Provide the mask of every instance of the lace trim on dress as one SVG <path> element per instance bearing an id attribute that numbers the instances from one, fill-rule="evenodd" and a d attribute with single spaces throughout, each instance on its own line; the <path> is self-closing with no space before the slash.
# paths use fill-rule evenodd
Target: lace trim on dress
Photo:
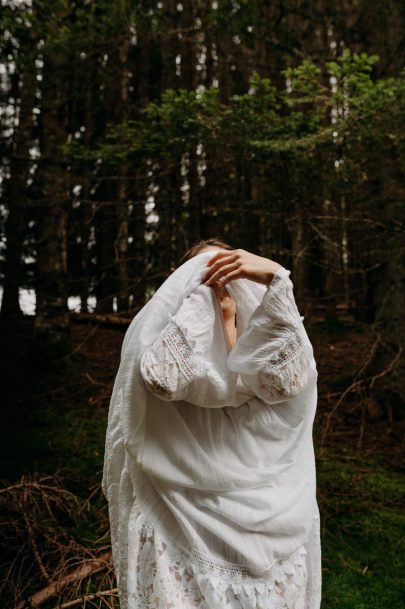
<path id="1" fill-rule="evenodd" d="M 193 357 L 193 353 L 183 334 L 175 322 L 170 321 L 161 333 L 161 337 L 179 365 L 181 370 L 188 380 L 191 380 L 199 371 L 201 367 L 200 363 Z"/>
<path id="2" fill-rule="evenodd" d="M 295 559 L 296 555 L 307 553 L 303 546 L 290 556 L 276 560 L 271 567 L 259 575 L 253 575 L 251 570 L 245 565 L 230 563 L 214 559 L 197 550 L 195 547 L 193 550 L 193 560 L 204 573 L 212 575 L 230 584 L 234 584 L 236 577 L 239 584 L 244 583 L 244 584 L 261 585 L 265 580 L 267 584 L 269 579 L 273 579 L 274 575 L 287 560 L 291 561 Z"/>
<path id="3" fill-rule="evenodd" d="M 306 556 L 307 551 L 303 545 L 288 558 L 278 560 L 267 573 L 266 577 L 258 577 L 248 576 L 243 568 L 231 564 L 226 568 L 221 564 L 195 552 L 191 559 L 178 550 L 164 542 L 158 533 L 145 519 L 142 513 L 138 512 L 129 524 L 129 553 L 133 567 L 128 574 L 128 590 L 120 600 L 122 609 L 169 609 L 252 609 L 306 609 L 308 573 Z"/>
<path id="4" fill-rule="evenodd" d="M 268 397 L 286 398 L 293 397 L 299 394 L 307 384 L 310 365 L 313 356 L 312 347 L 308 344 L 304 344 L 303 340 L 298 334 L 294 334 L 289 343 L 268 360 L 265 363 L 259 374 L 259 383 L 261 390 L 266 392 Z"/>
<path id="5" fill-rule="evenodd" d="M 265 366 L 266 370 L 275 370 L 288 363 L 294 359 L 298 354 L 303 347 L 303 341 L 299 335 L 294 334 L 291 339 L 286 346 L 281 349 L 277 351 L 277 353 L 266 362 Z"/>
<path id="6" fill-rule="evenodd" d="M 141 361 L 141 367 L 142 375 L 149 389 L 164 398 L 169 399 L 181 399 L 190 381 L 197 376 L 202 375 L 202 363 L 196 359 L 182 332 L 174 322 L 170 321 L 161 333 L 151 348 L 146 351 Z"/>

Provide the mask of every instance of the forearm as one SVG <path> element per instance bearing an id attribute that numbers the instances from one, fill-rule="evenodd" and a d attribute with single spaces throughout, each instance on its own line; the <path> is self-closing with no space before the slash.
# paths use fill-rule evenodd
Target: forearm
<path id="1" fill-rule="evenodd" d="M 217 347 L 213 348 L 215 341 L 215 328 L 217 323 L 217 333 L 219 321 L 216 317 L 212 289 L 201 284 L 185 301 L 177 313 L 173 316 L 160 334 L 141 357 L 141 372 L 146 388 L 162 399 L 168 401 L 186 401 L 205 408 L 219 408 L 227 405 L 232 398 L 237 376 L 231 373 L 226 365 L 226 348 L 223 344 L 224 356 L 219 358 Z"/>
<path id="2" fill-rule="evenodd" d="M 273 277 L 264 295 L 261 303 L 250 319 L 248 327 L 239 339 L 235 349 L 229 354 L 228 365 L 232 371 L 240 373 L 243 381 L 261 397 L 269 402 L 282 401 L 298 394 L 306 385 L 310 365 L 313 360 L 313 350 L 294 299 L 292 282 L 289 278 L 290 271 L 282 267 Z"/>
<path id="3" fill-rule="evenodd" d="M 174 321 L 170 320 L 154 343 L 143 354 L 141 360 L 141 372 L 146 388 L 162 399 L 167 401 L 184 399 L 188 386 L 193 379 L 202 375 L 201 363 L 196 359 L 183 333 Z"/>

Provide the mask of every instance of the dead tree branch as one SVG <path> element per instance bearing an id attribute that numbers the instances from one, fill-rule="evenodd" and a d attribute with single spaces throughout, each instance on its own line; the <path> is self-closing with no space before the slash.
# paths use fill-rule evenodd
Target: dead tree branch
<path id="1" fill-rule="evenodd" d="M 86 560 L 80 567 L 78 567 L 75 571 L 52 583 L 36 593 L 30 598 L 19 603 L 16 607 L 16 609 L 27 609 L 30 607 L 35 608 L 40 607 L 51 598 L 56 596 L 60 593 L 62 589 L 73 583 L 79 582 L 88 577 L 106 569 L 111 567 L 111 552 L 106 552 L 97 559 Z"/>
<path id="2" fill-rule="evenodd" d="M 80 597 L 59 605 L 53 609 L 67 609 L 87 601 L 108 596 L 118 596 L 118 588 L 114 588 L 109 590 L 104 591 L 100 591 L 95 593 L 81 595 Z"/>

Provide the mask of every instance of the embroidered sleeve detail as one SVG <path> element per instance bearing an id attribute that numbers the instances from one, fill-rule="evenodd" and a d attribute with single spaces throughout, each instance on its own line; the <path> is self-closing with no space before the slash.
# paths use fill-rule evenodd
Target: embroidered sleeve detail
<path id="1" fill-rule="evenodd" d="M 193 357 L 193 353 L 191 348 L 188 344 L 183 334 L 175 322 L 171 321 L 166 326 L 161 335 L 161 339 L 171 353 L 178 366 L 186 379 L 190 380 L 197 374 L 201 367 L 200 363 Z"/>
<path id="2" fill-rule="evenodd" d="M 269 371 L 269 372 L 273 372 L 292 361 L 299 353 L 303 347 L 303 340 L 299 335 L 294 333 L 289 341 L 285 346 L 281 348 L 274 354 L 269 358 L 265 364 L 265 369 Z"/>
<path id="3" fill-rule="evenodd" d="M 230 369 L 241 374 L 242 381 L 259 397 L 269 404 L 286 401 L 298 395 L 308 384 L 311 369 L 316 372 L 313 355 L 313 349 L 303 323 L 303 318 L 299 313 L 295 300 L 289 270 L 282 267 L 274 276 L 265 293 L 261 303 L 251 317 L 248 326 L 227 359 Z"/>
<path id="4" fill-rule="evenodd" d="M 150 348 L 145 351 L 141 359 L 141 374 L 148 389 L 163 399 L 168 400 L 179 400 L 183 399 L 190 381 L 202 373 L 202 363 L 196 359 L 182 332 L 175 323 L 171 320 L 166 326 Z"/>
<path id="5" fill-rule="evenodd" d="M 274 328 L 274 335 L 275 343 L 280 338 L 284 339 L 284 344 L 278 345 L 277 349 L 266 358 L 261 368 L 258 381 L 262 397 L 269 402 L 276 400 L 285 400 L 296 396 L 307 386 L 310 364 L 313 358 L 313 350 L 302 322 L 304 317 L 300 315 L 295 300 L 293 290 L 293 284 L 290 278 L 290 271 L 283 267 L 277 272 L 264 295 L 262 303 L 267 317 Z"/>
<path id="6" fill-rule="evenodd" d="M 302 338 L 298 335 L 294 334 L 288 344 L 265 362 L 259 374 L 258 382 L 260 395 L 268 402 L 276 400 L 285 400 L 296 396 L 304 389 L 307 384 L 310 365 L 313 355 L 311 344 L 305 344 Z"/>

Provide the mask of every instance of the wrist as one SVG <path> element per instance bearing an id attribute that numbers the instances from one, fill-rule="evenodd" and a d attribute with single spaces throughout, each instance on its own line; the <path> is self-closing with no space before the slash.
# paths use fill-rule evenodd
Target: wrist
<path id="1" fill-rule="evenodd" d="M 271 268 L 268 272 L 266 276 L 266 286 L 268 287 L 272 282 L 274 278 L 278 273 L 280 270 L 284 268 L 283 266 L 277 263 L 272 262 Z"/>

